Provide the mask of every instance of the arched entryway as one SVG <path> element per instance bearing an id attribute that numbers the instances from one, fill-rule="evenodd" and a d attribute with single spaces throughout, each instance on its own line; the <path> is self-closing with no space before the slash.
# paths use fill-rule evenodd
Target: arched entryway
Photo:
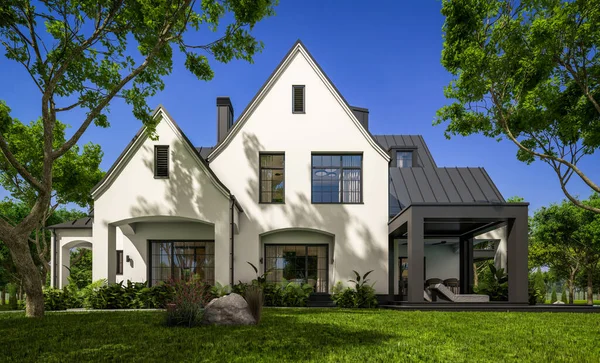
<path id="1" fill-rule="evenodd" d="M 323 231 L 311 229 L 282 229 L 261 234 L 262 260 L 265 271 L 270 271 L 266 279 L 271 282 L 280 282 L 285 280 L 302 283 L 307 283 L 313 286 L 316 293 L 328 293 L 331 287 L 332 266 L 334 246 L 334 235 Z"/>

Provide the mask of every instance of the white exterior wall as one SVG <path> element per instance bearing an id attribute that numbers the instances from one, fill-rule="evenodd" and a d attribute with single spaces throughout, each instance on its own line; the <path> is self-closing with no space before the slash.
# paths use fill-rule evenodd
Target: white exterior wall
<path id="1" fill-rule="evenodd" d="M 70 264 L 70 250 L 77 247 L 84 248 L 92 248 L 93 244 L 92 229 L 56 229 L 52 241 L 51 258 L 51 286 L 54 287 L 62 288 L 68 284 L 68 280 Z M 54 286 L 55 282 L 54 278 L 55 274 L 55 270 L 58 274 L 57 279 L 58 286 Z M 56 244 L 56 250 L 53 249 Z"/>
<path id="2" fill-rule="evenodd" d="M 236 133 L 230 136 L 223 149 L 210 156 L 211 168 L 236 197 L 245 212 L 240 218 L 240 234 L 236 235 L 235 250 L 235 280 L 251 280 L 255 272 L 247 265 L 246 260 L 264 269 L 258 260 L 262 255 L 261 234 L 282 229 L 309 229 L 321 231 L 334 236 L 333 263 L 330 267 L 329 285 L 333 286 L 338 281 L 346 282 L 354 276 L 351 270 L 357 270 L 361 273 L 374 269 L 370 276 L 378 293 L 387 293 L 388 269 L 388 239 L 387 232 L 388 210 L 388 160 L 369 141 L 364 132 L 353 122 L 351 113 L 343 106 L 302 50 L 296 50 L 293 59 L 276 80 Z M 363 204 L 311 204 L 311 152 L 352 152 L 363 153 Z M 260 151 L 285 153 L 285 204 L 259 204 L 259 155 Z M 292 114 L 292 85 L 305 85 L 306 114 Z"/>
<path id="3" fill-rule="evenodd" d="M 116 282 L 116 250 L 118 245 L 123 247 L 124 255 L 129 254 L 134 260 L 134 267 L 126 267 L 122 279 L 130 278 L 137 281 L 146 281 L 147 270 L 146 266 L 147 252 L 144 240 L 157 238 L 174 239 L 183 237 L 200 239 L 202 234 L 182 231 L 180 223 L 184 221 L 202 222 L 212 227 L 215 241 L 215 258 L 218 262 L 215 268 L 216 280 L 222 283 L 229 283 L 229 223 L 230 203 L 228 195 L 214 183 L 190 147 L 184 140 L 174 125 L 168 120 L 168 116 L 161 111 L 156 117 L 166 117 L 157 126 L 158 140 L 154 141 L 142 136 L 132 147 L 120 163 L 114 169 L 114 178 L 109 177 L 94 193 L 94 219 L 93 280 L 106 278 L 110 282 Z M 170 145 L 170 175 L 168 179 L 154 179 L 154 145 Z M 153 230 L 143 223 L 169 222 Z M 135 237 L 120 236 L 119 229 L 126 231 Z"/>

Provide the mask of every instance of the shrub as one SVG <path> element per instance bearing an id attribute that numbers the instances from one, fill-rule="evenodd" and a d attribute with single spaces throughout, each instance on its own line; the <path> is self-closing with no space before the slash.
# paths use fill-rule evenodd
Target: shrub
<path id="1" fill-rule="evenodd" d="M 554 289 L 552 290 L 551 299 L 551 304 L 555 303 L 558 300 L 556 290 Z"/>
<path id="2" fill-rule="evenodd" d="M 344 308 L 371 308 L 377 306 L 377 301 L 375 291 L 373 287 L 374 284 L 369 285 L 366 283 L 370 280 L 366 278 L 373 270 L 366 272 L 362 277 L 358 272 L 354 271 L 355 279 L 349 281 L 355 284 L 355 288 L 345 287 L 342 283 L 338 281 L 332 290 L 332 299 L 336 304 L 336 306 Z"/>
<path id="3" fill-rule="evenodd" d="M 561 301 L 565 303 L 566 304 L 568 304 L 568 299 L 567 295 L 566 290 L 563 289 L 561 296 Z"/>
<path id="4" fill-rule="evenodd" d="M 491 301 L 508 301 L 508 275 L 505 273 L 503 268 L 498 269 L 492 264 L 490 264 L 488 273 L 483 274 L 482 278 L 477 286 L 476 293 L 481 294 L 488 295 Z M 537 296 L 537 292 L 533 295 Z M 532 296 L 531 292 L 529 296 Z"/>
<path id="5" fill-rule="evenodd" d="M 145 287 L 140 290 L 137 295 L 133 303 L 136 308 L 166 308 L 167 302 L 173 299 L 173 292 L 172 287 L 167 284 L 163 282 L 161 282 L 151 287 Z"/>
<path id="6" fill-rule="evenodd" d="M 44 308 L 48 311 L 65 310 L 68 308 L 67 299 L 66 293 L 59 289 L 53 288 L 49 288 L 44 290 Z"/>
<path id="7" fill-rule="evenodd" d="M 256 285 L 251 285 L 246 288 L 244 293 L 244 297 L 249 306 L 249 308 L 254 318 L 255 318 L 256 324 L 259 324 L 262 316 L 262 312 L 264 303 L 264 297 L 263 290 L 260 286 Z"/>
<path id="8" fill-rule="evenodd" d="M 184 326 L 191 327 L 200 323 L 204 306 L 214 298 L 210 286 L 197 279 L 193 279 L 189 281 L 177 280 L 171 280 L 166 284 L 173 290 L 173 297 L 167 304 L 167 326 Z"/>
<path id="9" fill-rule="evenodd" d="M 217 281 L 214 286 L 211 287 L 211 291 L 214 296 L 217 297 L 222 297 L 231 293 L 233 291 L 232 290 L 231 286 L 227 285 L 223 285 Z"/>
<path id="10" fill-rule="evenodd" d="M 352 308 L 356 306 L 354 306 L 355 298 L 355 294 L 356 296 L 355 290 L 348 287 L 345 287 L 341 281 L 338 281 L 334 286 L 332 292 L 332 299 L 338 307 L 345 308 Z"/>
<path id="11" fill-rule="evenodd" d="M 264 300 L 266 306 L 295 307 L 301 307 L 306 306 L 308 299 L 313 291 L 313 287 L 306 283 L 302 284 L 294 282 L 290 282 L 284 279 L 284 280 L 278 283 L 265 283 L 264 290 Z"/>

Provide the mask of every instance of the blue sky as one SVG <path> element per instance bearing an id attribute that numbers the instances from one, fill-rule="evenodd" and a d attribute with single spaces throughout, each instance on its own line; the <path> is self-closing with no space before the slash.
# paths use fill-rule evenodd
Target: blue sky
<path id="1" fill-rule="evenodd" d="M 528 166 L 516 160 L 516 147 L 508 141 L 500 142 L 480 136 L 458 137 L 448 140 L 444 137 L 444 126 L 432 126 L 436 110 L 448 102 L 442 94 L 451 77 L 440 64 L 443 18 L 440 12 L 441 2 L 432 0 L 414 1 L 383 1 L 376 5 L 361 1 L 283 1 L 276 9 L 277 15 L 267 19 L 256 26 L 253 34 L 265 44 L 264 51 L 256 56 L 253 65 L 239 60 L 226 64 L 212 63 L 216 77 L 210 82 L 200 82 L 183 68 L 183 59 L 177 57 L 174 71 L 166 80 L 166 89 L 148 101 L 151 107 L 163 104 L 196 146 L 213 146 L 216 138 L 216 96 L 230 96 L 237 117 L 296 40 L 300 38 L 350 104 L 370 109 L 370 131 L 375 134 L 422 134 L 439 166 L 484 166 L 505 197 L 519 195 L 531 203 L 530 211 L 563 199 L 557 179 L 549 167 L 540 161 Z M 0 90 L 0 96 L 12 109 L 12 115 L 27 123 L 40 115 L 40 95 L 20 65 L 0 57 L 0 72 L 3 86 Z M 102 168 L 107 171 L 142 124 L 132 116 L 130 107 L 117 100 L 111 104 L 109 119 L 112 127 L 105 129 L 91 127 L 82 139 L 82 143 L 91 141 L 101 145 L 105 153 Z M 593 180 L 600 182 L 600 160 L 597 154 L 588 158 L 581 166 Z M 201 44 L 214 40 L 215 34 L 201 32 L 190 37 L 196 43 Z M 576 180 L 569 189 L 586 198 L 590 189 Z M 81 114 L 75 112 L 61 120 L 76 127 L 81 121 Z"/>

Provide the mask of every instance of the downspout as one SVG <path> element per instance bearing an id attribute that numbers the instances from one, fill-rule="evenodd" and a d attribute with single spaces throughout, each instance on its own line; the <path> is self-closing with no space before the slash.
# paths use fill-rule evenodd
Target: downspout
<path id="1" fill-rule="evenodd" d="M 230 197 L 230 286 L 233 286 L 234 282 L 234 218 L 235 198 L 232 194 Z"/>

